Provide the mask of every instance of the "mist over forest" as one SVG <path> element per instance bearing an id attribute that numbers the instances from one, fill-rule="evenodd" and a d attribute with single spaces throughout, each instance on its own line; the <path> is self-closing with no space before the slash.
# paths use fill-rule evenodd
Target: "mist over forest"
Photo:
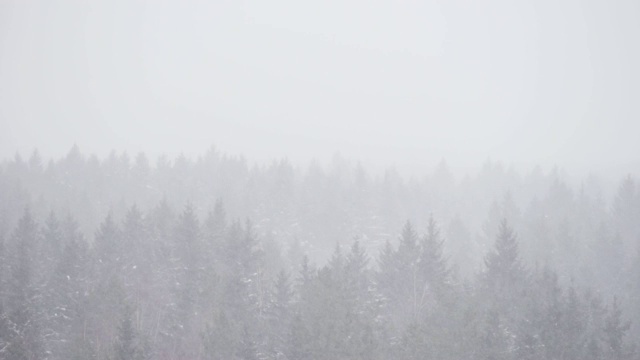
<path id="1" fill-rule="evenodd" d="M 377 1 L 219 0 L 194 1 L 98 0 L 88 1 L 0 0 L 0 360 L 640 360 L 640 18 L 640 0 L 467 0 Z"/>
<path id="2" fill-rule="evenodd" d="M 561 169 L 534 168 L 523 174 L 498 162 L 487 161 L 478 171 L 456 179 L 444 161 L 420 178 L 405 178 L 392 169 L 374 174 L 357 162 L 336 155 L 328 164 L 314 162 L 294 167 L 286 158 L 262 165 L 212 148 L 196 158 L 163 156 L 152 162 L 143 152 L 134 157 L 116 152 L 105 158 L 85 154 L 74 145 L 65 157 L 47 159 L 37 152 L 3 161 L 0 166 L 0 353 L 3 359 L 630 359 L 638 357 L 640 302 L 640 191 L 633 175 L 620 178 L 615 188 L 608 190 L 595 175 L 570 184 Z"/>

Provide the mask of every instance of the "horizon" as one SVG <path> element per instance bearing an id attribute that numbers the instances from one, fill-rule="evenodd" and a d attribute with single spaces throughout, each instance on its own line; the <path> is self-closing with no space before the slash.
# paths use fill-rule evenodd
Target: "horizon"
<path id="1" fill-rule="evenodd" d="M 94 2 L 80 6 L 47 6 L 43 1 L 7 1 L 0 4 L 0 157 L 8 157 L 38 148 L 44 155 L 63 156 L 74 142 L 84 151 L 106 157 L 113 148 L 120 152 L 196 156 L 214 144 L 227 152 L 262 161 L 286 157 L 295 162 L 330 159 L 335 153 L 379 167 L 394 165 L 409 172 L 445 159 L 452 168 L 468 168 L 492 159 L 517 166 L 558 166 L 581 172 L 597 171 L 636 172 L 640 165 L 636 135 L 640 130 L 640 108 L 635 100 L 639 93 L 640 25 L 633 16 L 640 10 L 640 4 L 619 2 L 605 6 L 595 1 L 546 4 L 532 1 L 512 5 L 494 1 L 479 7 L 462 1 L 425 4 L 382 2 L 361 13 L 359 3 L 300 5 L 288 0 L 279 0 L 267 6 L 240 2 L 197 4 L 148 4 L 144 2 Z"/>

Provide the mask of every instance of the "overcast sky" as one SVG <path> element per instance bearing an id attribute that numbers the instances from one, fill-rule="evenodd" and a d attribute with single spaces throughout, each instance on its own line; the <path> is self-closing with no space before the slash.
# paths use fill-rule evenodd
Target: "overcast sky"
<path id="1" fill-rule="evenodd" d="M 0 155 L 4 158 L 38 149 L 46 156 L 63 156 L 75 142 L 82 151 L 106 155 L 112 149 L 131 152 L 200 154 L 212 145 L 223 151 L 256 159 L 286 156 L 296 161 L 329 157 L 339 151 L 345 156 L 385 164 L 430 164 L 443 158 L 452 164 L 472 165 L 490 159 L 529 164 L 625 165 L 640 159 L 640 1 L 509 0 L 377 1 L 351 0 L 191 1 L 86 1 L 4 0 L 0 4 Z"/>

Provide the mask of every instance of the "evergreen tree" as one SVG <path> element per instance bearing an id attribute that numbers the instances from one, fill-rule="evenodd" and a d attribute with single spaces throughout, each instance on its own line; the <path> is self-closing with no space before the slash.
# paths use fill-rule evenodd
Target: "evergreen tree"
<path id="1" fill-rule="evenodd" d="M 424 283 L 418 277 L 418 262 L 420 254 L 418 240 L 418 236 L 411 223 L 407 221 L 404 226 L 400 235 L 398 249 L 394 251 L 389 243 L 380 256 L 380 272 L 378 278 L 378 289 L 387 299 L 389 308 L 398 328 L 401 328 L 408 325 L 417 317 Z"/>
<path id="2" fill-rule="evenodd" d="M 428 303 L 432 308 L 435 302 L 442 302 L 448 291 L 452 285 L 449 268 L 443 254 L 443 247 L 444 241 L 441 237 L 440 230 L 432 216 L 428 220 L 427 234 L 423 237 L 418 266 L 418 277 L 422 283 L 422 291 L 420 295 L 420 310 Z"/>
<path id="3" fill-rule="evenodd" d="M 201 234 L 199 221 L 196 216 L 192 205 L 188 204 L 179 218 L 176 226 L 170 261 L 170 274 L 172 281 L 171 289 L 172 301 L 169 306 L 169 333 L 172 338 L 172 347 L 177 356 L 188 358 L 193 350 L 192 345 L 188 345 L 184 340 L 195 337 L 191 334 L 201 332 L 196 315 L 199 311 L 199 301 L 202 275 L 201 270 Z"/>
<path id="4" fill-rule="evenodd" d="M 507 295 L 515 290 L 524 286 L 527 279 L 526 271 L 520 259 L 519 254 L 517 238 L 510 226 L 503 219 L 500 226 L 494 249 L 485 256 L 485 265 L 484 282 L 490 292 L 498 296 Z"/>
<path id="5" fill-rule="evenodd" d="M 418 259 L 419 253 L 419 239 L 418 235 L 410 221 L 407 221 L 404 226 L 400 235 L 399 244 L 397 252 L 398 261 L 397 262 L 405 266 L 415 266 Z"/>

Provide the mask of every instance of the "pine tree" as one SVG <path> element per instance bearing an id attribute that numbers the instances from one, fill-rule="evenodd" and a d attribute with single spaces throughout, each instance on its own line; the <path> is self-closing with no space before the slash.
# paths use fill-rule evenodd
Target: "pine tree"
<path id="1" fill-rule="evenodd" d="M 494 248 L 485 258 L 485 262 L 486 270 L 484 276 L 484 281 L 490 291 L 500 295 L 514 290 L 519 286 L 524 286 L 526 279 L 526 271 L 519 257 L 517 237 L 505 220 L 503 220 L 500 225 L 498 234 Z"/>
<path id="2" fill-rule="evenodd" d="M 519 257 L 517 237 L 504 219 L 500 226 L 495 244 L 494 249 L 484 257 L 486 269 L 480 279 L 480 301 L 484 308 L 489 314 L 485 336 L 488 336 L 489 353 L 500 358 L 512 358 L 514 351 L 513 337 L 516 337 L 522 347 L 521 357 L 525 355 L 525 349 L 535 349 L 536 345 L 531 330 L 522 331 L 522 323 L 529 321 L 524 310 L 527 301 L 526 290 L 530 288 L 528 281 L 528 276 Z M 499 355 L 495 351 L 507 351 L 510 355 L 506 357 Z"/>
<path id="3" fill-rule="evenodd" d="M 447 294 L 446 293 L 451 287 L 450 270 L 444 257 L 443 250 L 444 240 L 441 238 L 440 231 L 432 215 L 428 220 L 427 234 L 423 237 L 418 266 L 418 277 L 423 284 L 420 303 L 424 306 L 425 303 L 433 303 L 435 301 L 442 302 Z M 425 297 L 429 297 L 433 300 L 428 301 Z"/>
<path id="4" fill-rule="evenodd" d="M 407 220 L 400 235 L 398 249 L 394 251 L 391 245 L 387 244 L 379 258 L 380 271 L 377 275 L 377 283 L 379 291 L 384 295 L 388 304 L 391 317 L 395 322 L 397 328 L 404 328 L 418 317 L 424 282 L 419 277 L 418 261 L 420 256 L 418 236 L 411 223 Z"/>
<path id="5" fill-rule="evenodd" d="M 360 245 L 359 241 L 355 239 L 350 251 L 346 256 L 345 273 L 345 282 L 344 286 L 345 298 L 348 309 L 348 315 L 345 319 L 347 322 L 346 327 L 349 332 L 347 344 L 347 349 L 350 358 L 358 359 L 364 356 L 373 356 L 369 351 L 373 343 L 379 334 L 375 331 L 376 321 L 380 315 L 380 308 L 376 302 L 376 298 L 377 292 L 373 291 L 371 278 L 368 268 L 369 259 L 365 251 Z"/>
<path id="6" fill-rule="evenodd" d="M 171 252 L 169 274 L 171 281 L 170 285 L 172 300 L 168 309 L 169 313 L 168 330 L 172 339 L 171 344 L 176 356 L 189 357 L 190 352 L 195 350 L 184 341 L 194 337 L 195 333 L 201 332 L 199 323 L 194 315 L 199 312 L 201 282 L 202 278 L 201 263 L 201 233 L 199 221 L 191 204 L 187 204 L 176 225 Z"/>
<path id="7" fill-rule="evenodd" d="M 399 244 L 397 252 L 398 259 L 398 263 L 404 266 L 410 267 L 415 265 L 418 259 L 419 253 L 418 235 L 413 226 L 411 222 L 407 221 L 403 227 L 399 241 Z"/>
<path id="8" fill-rule="evenodd" d="M 369 259 L 365 251 L 360 245 L 359 241 L 355 240 L 348 255 L 347 253 L 344 273 L 345 279 L 345 290 L 347 294 L 347 301 L 350 302 L 355 314 L 364 315 L 371 300 L 369 291 L 371 281 L 368 269 L 368 265 Z"/>

